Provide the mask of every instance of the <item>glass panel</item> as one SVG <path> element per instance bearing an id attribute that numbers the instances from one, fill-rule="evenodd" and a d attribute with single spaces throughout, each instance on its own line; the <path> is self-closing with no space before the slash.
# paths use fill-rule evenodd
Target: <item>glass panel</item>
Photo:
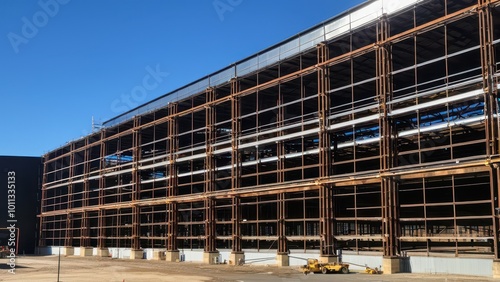
<path id="1" fill-rule="evenodd" d="M 350 30 L 350 17 L 351 16 L 347 15 L 326 25 L 325 26 L 326 40 L 328 40 L 335 37 L 347 32 Z"/>

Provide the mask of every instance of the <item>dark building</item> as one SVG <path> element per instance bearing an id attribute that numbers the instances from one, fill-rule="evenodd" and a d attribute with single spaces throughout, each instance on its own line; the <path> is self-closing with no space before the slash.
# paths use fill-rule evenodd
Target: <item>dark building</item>
<path id="1" fill-rule="evenodd" d="M 500 0 L 371 0 L 272 47 L 106 122 L 102 130 L 49 152 L 45 157 L 41 225 L 41 245 L 75 247 L 98 249 L 103 254 L 112 249 L 128 249 L 132 258 L 142 257 L 143 250 L 164 249 L 171 261 L 181 252 L 211 262 L 217 255 L 230 253 L 230 259 L 267 257 L 262 252 L 275 252 L 277 264 L 300 263 L 290 257 L 315 255 L 324 260 L 335 259 L 340 249 L 347 261 L 371 260 L 382 263 L 385 273 L 401 271 L 413 260 L 412 271 L 443 271 L 447 265 L 455 265 L 447 271 L 473 275 L 478 268 L 484 273 L 500 275 L 499 254 L 498 186 L 500 175 L 499 110 L 498 105 L 500 34 Z M 481 262 L 471 271 L 469 257 Z"/>
<path id="2" fill-rule="evenodd" d="M 10 235 L 10 231 L 5 229 L 14 224 L 18 231 L 16 234 L 19 238 L 17 249 L 18 254 L 33 254 L 38 240 L 39 229 L 38 228 L 39 220 L 36 218 L 40 211 L 40 193 L 41 189 L 42 161 L 42 157 L 30 157 L 0 156 L 0 179 L 2 184 L 0 190 L 1 195 L 0 208 L 0 246 L 8 246 L 7 241 Z M 11 197 L 9 202 L 9 196 L 14 194 L 8 190 L 15 190 L 15 202 Z"/>

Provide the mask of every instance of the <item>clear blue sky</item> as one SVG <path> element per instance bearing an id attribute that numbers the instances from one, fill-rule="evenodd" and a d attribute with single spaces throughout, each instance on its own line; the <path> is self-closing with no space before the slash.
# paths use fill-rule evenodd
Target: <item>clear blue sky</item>
<path id="1" fill-rule="evenodd" d="M 92 115 L 102 122 L 120 114 L 128 105 L 120 103 L 122 95 L 130 94 L 136 86 L 143 85 L 143 80 L 148 74 L 147 68 L 158 69 L 162 73 L 157 81 L 148 81 L 149 88 L 144 98 L 132 102 L 131 106 L 137 106 L 262 50 L 363 2 L 363 0 L 108 0 L 0 0 L 0 98 L 1 112 L 0 155 L 39 156 L 90 132 Z"/>

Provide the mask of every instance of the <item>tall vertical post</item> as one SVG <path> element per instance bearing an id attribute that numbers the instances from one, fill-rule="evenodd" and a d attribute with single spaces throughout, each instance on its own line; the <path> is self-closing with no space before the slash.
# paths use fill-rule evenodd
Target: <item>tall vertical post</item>
<path id="1" fill-rule="evenodd" d="M 380 170 L 381 174 L 390 170 L 394 165 L 395 149 L 393 145 L 392 134 L 393 129 L 391 121 L 388 114 L 390 110 L 388 102 L 392 100 L 392 86 L 390 77 L 391 69 L 391 64 L 390 47 L 386 41 L 389 36 L 389 24 L 386 15 L 383 15 L 379 21 L 377 28 L 376 69 L 376 75 L 377 97 L 379 104 L 379 123 L 380 145 Z M 386 175 L 381 178 L 382 232 L 383 252 L 384 257 L 383 262 L 384 273 L 396 273 L 400 271 L 400 260 L 397 256 L 399 252 L 398 239 L 399 230 L 397 200 L 397 183 L 394 178 Z"/>
<path id="2" fill-rule="evenodd" d="M 175 201 L 171 201 L 170 198 L 176 196 L 178 187 L 177 168 L 175 160 L 176 158 L 176 153 L 178 149 L 178 119 L 176 115 L 178 111 L 178 103 L 172 103 L 168 105 L 168 116 L 169 114 L 167 133 L 169 161 L 167 167 L 168 174 L 167 187 L 167 201 L 166 205 L 167 219 L 166 226 L 167 224 L 167 233 L 166 244 L 167 248 L 166 257 L 167 261 L 173 262 L 179 259 L 179 253 L 177 243 L 177 204 Z"/>
<path id="3" fill-rule="evenodd" d="M 216 230 L 215 209 L 216 203 L 215 199 L 211 197 L 207 197 L 205 200 L 205 237 L 204 258 L 204 262 L 210 264 L 215 264 L 214 258 L 218 257 L 219 253 L 216 247 Z"/>
<path id="4" fill-rule="evenodd" d="M 241 238 L 241 211 L 240 209 L 241 201 L 240 197 L 236 196 L 235 195 L 232 199 L 232 205 L 233 203 L 232 212 L 232 241 L 233 239 L 232 248 L 232 254 L 235 254 L 242 253 Z M 231 260 L 232 262 L 236 263 L 239 261 L 237 260 Z"/>
<path id="5" fill-rule="evenodd" d="M 496 70 L 494 43 L 494 29 L 493 16 L 491 11 L 490 2 L 492 0 L 478 0 L 479 4 L 479 27 L 482 73 L 485 105 L 486 121 L 486 132 L 487 152 L 489 156 L 498 154 L 500 148 L 498 135 L 499 133 L 499 124 L 497 115 L 498 111 L 497 92 L 498 92 L 494 77 Z"/>
<path id="6" fill-rule="evenodd" d="M 90 224 L 89 215 L 88 211 L 84 211 L 82 215 L 82 226 L 80 244 L 80 256 L 92 256 L 92 247 L 90 244 Z M 88 175 L 90 172 L 89 155 L 90 153 L 88 148 L 89 142 L 88 136 L 85 141 L 84 160 L 85 166 L 84 164 L 84 169 L 83 173 L 85 181 L 84 182 L 84 187 L 85 191 L 84 196 L 84 202 L 83 207 L 89 205 L 90 192 L 91 186 L 90 188 L 90 183 L 88 180 Z M 76 152 L 73 152 L 72 156 L 72 160 L 73 166 L 75 162 L 75 156 Z M 74 174 L 74 170 L 69 173 L 72 175 Z"/>
<path id="7" fill-rule="evenodd" d="M 100 137 L 100 144 L 99 151 L 101 160 L 99 169 L 100 173 L 99 184 L 99 194 L 98 203 L 101 208 L 105 204 L 105 190 L 104 190 L 106 183 L 106 179 L 103 173 L 104 169 L 104 159 L 106 152 L 106 146 L 104 140 L 106 136 L 105 131 L 106 130 L 102 130 Z M 105 257 L 109 256 L 109 252 L 106 246 L 105 240 L 106 236 L 106 219 L 105 221 L 106 210 L 104 209 L 100 208 L 98 212 L 98 227 L 99 231 L 98 238 L 98 256 Z M 89 156 L 89 161 L 93 157 Z M 89 174 L 90 172 L 90 166 L 89 168 Z"/>
<path id="8" fill-rule="evenodd" d="M 84 189 L 82 199 L 82 205 L 83 211 L 81 217 L 81 223 L 80 242 L 80 246 L 81 250 L 85 250 L 86 247 L 90 247 L 90 231 L 89 212 L 84 208 L 90 206 L 90 189 L 91 189 L 89 180 L 85 178 L 84 183 Z M 72 162 L 74 162 L 74 151 L 72 154 Z M 81 253 L 82 256 L 86 253 Z"/>
<path id="9" fill-rule="evenodd" d="M 205 175 L 205 193 L 207 197 L 205 200 L 205 250 L 204 259 L 205 263 L 214 263 L 214 257 L 218 256 L 216 245 L 216 230 L 215 211 L 216 201 L 209 195 L 215 191 L 215 159 L 212 150 L 212 144 L 215 143 L 216 131 L 215 127 L 216 119 L 215 105 L 212 103 L 215 99 L 215 88 L 208 88 L 206 91 L 206 101 L 207 105 L 206 110 L 206 144 Z"/>
<path id="10" fill-rule="evenodd" d="M 328 66 L 323 65 L 317 70 L 318 86 L 318 105 L 319 127 L 319 176 L 321 180 L 330 177 L 331 171 L 331 148 L 330 135 L 328 131 L 329 122 L 330 100 L 329 94 L 330 86 L 330 72 Z M 325 262 L 329 262 L 337 259 L 335 255 L 334 221 L 332 188 L 328 185 L 320 185 L 319 189 L 320 229 L 320 252 L 321 260 Z M 317 57 L 318 65 L 329 60 L 329 51 L 328 47 L 325 43 L 317 44 Z"/>
<path id="11" fill-rule="evenodd" d="M 240 116 L 240 97 L 235 95 L 240 91 L 240 84 L 236 77 L 231 80 L 230 96 L 231 94 L 231 140 L 232 144 L 231 163 L 232 166 L 231 171 L 231 190 L 235 191 L 241 187 L 241 163 L 240 154 L 238 148 L 238 139 L 241 131 Z M 244 253 L 242 252 L 241 231 L 241 199 L 237 196 L 232 196 L 232 251 L 230 257 L 231 263 L 236 264 L 240 263 L 244 261 Z"/>
<path id="12" fill-rule="evenodd" d="M 277 260 L 279 266 L 289 266 L 289 260 L 288 247 L 286 233 L 286 222 L 285 199 L 285 193 L 279 193 L 277 196 L 277 231 L 278 239 Z M 277 150 L 277 183 L 285 183 L 285 147 L 283 141 L 276 142 Z M 281 90 L 281 85 L 278 85 L 279 89 L 277 101 L 278 110 L 276 114 L 276 128 L 282 128 L 285 124 L 285 111 L 283 94 Z M 284 132 L 278 130 L 278 136 L 283 136 Z"/>
<path id="13" fill-rule="evenodd" d="M 277 210 L 278 218 L 278 229 L 277 227 L 278 235 L 278 255 L 281 255 L 288 254 L 288 249 L 286 235 L 285 229 L 286 231 L 285 222 L 286 217 L 285 204 L 285 193 L 280 193 L 277 195 L 278 205 L 277 204 L 278 212 Z"/>
<path id="14" fill-rule="evenodd" d="M 206 91 L 206 100 L 207 106 L 205 110 L 206 119 L 206 132 L 205 143 L 206 147 L 205 170 L 205 192 L 215 192 L 215 158 L 213 152 L 213 144 L 215 143 L 216 135 L 216 114 L 215 107 L 212 103 L 215 99 L 216 94 L 214 88 L 207 88 Z"/>
<path id="15" fill-rule="evenodd" d="M 65 254 L 72 254 L 73 240 L 73 213 L 69 212 L 66 216 L 66 235 L 64 240 Z M 73 208 L 73 184 L 71 180 L 70 180 L 68 184 L 68 210 L 72 210 Z M 71 152 L 70 163 L 73 163 L 73 148 L 74 144 L 72 144 L 71 147 Z M 73 171 L 70 167 L 70 178 L 72 175 L 72 171 Z"/>
<path id="16" fill-rule="evenodd" d="M 141 119 L 140 117 L 135 117 L 134 122 L 132 136 L 133 139 L 132 144 L 133 159 L 132 176 L 133 189 L 132 192 L 132 225 L 131 248 L 131 252 L 130 259 L 143 259 L 143 252 L 140 248 L 140 207 L 137 202 L 140 198 L 141 178 L 140 180 L 139 166 L 141 155 L 141 133 L 140 129 Z"/>
<path id="17" fill-rule="evenodd" d="M 241 159 L 239 151 L 239 137 L 241 129 L 240 122 L 240 114 L 241 110 L 240 101 L 240 97 L 235 95 L 240 91 L 240 87 L 237 78 L 233 78 L 231 81 L 231 140 L 232 144 L 231 163 L 231 186 L 233 190 L 240 188 L 241 174 Z"/>
<path id="18" fill-rule="evenodd" d="M 494 29 L 493 16 L 491 8 L 491 0 L 478 0 L 479 28 L 482 72 L 484 95 L 485 122 L 486 140 L 486 152 L 490 159 L 492 155 L 498 155 L 500 147 L 499 141 L 498 100 L 498 91 L 494 76 L 496 72 L 496 65 L 494 45 Z M 490 190 L 492 221 L 492 229 L 494 230 L 493 249 L 494 253 L 493 272 L 494 278 L 500 278 L 500 254 L 499 245 L 500 235 L 499 230 L 500 223 L 499 219 L 500 215 L 497 211 L 500 206 L 498 183 L 500 183 L 500 174 L 498 165 L 492 165 L 490 171 Z"/>

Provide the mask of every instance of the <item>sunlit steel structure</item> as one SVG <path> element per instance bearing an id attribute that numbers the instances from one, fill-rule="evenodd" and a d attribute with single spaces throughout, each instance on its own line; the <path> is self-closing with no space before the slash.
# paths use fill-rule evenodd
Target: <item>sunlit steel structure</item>
<path id="1" fill-rule="evenodd" d="M 280 264 L 286 264 L 289 250 L 316 250 L 323 259 L 335 258 L 338 249 L 383 254 L 386 272 L 399 272 L 400 257 L 413 253 L 449 253 L 457 257 L 478 255 L 499 260 L 499 122 L 498 107 L 500 32 L 500 0 L 374 0 L 367 2 L 274 46 L 108 121 L 102 130 L 67 144 L 45 155 L 40 246 L 95 247 L 101 250 L 111 247 L 129 248 L 133 251 L 149 248 L 164 248 L 170 260 L 174 260 L 179 249 L 203 249 L 207 262 L 222 249 L 231 249 L 235 261 L 247 250 L 275 250 Z"/>

